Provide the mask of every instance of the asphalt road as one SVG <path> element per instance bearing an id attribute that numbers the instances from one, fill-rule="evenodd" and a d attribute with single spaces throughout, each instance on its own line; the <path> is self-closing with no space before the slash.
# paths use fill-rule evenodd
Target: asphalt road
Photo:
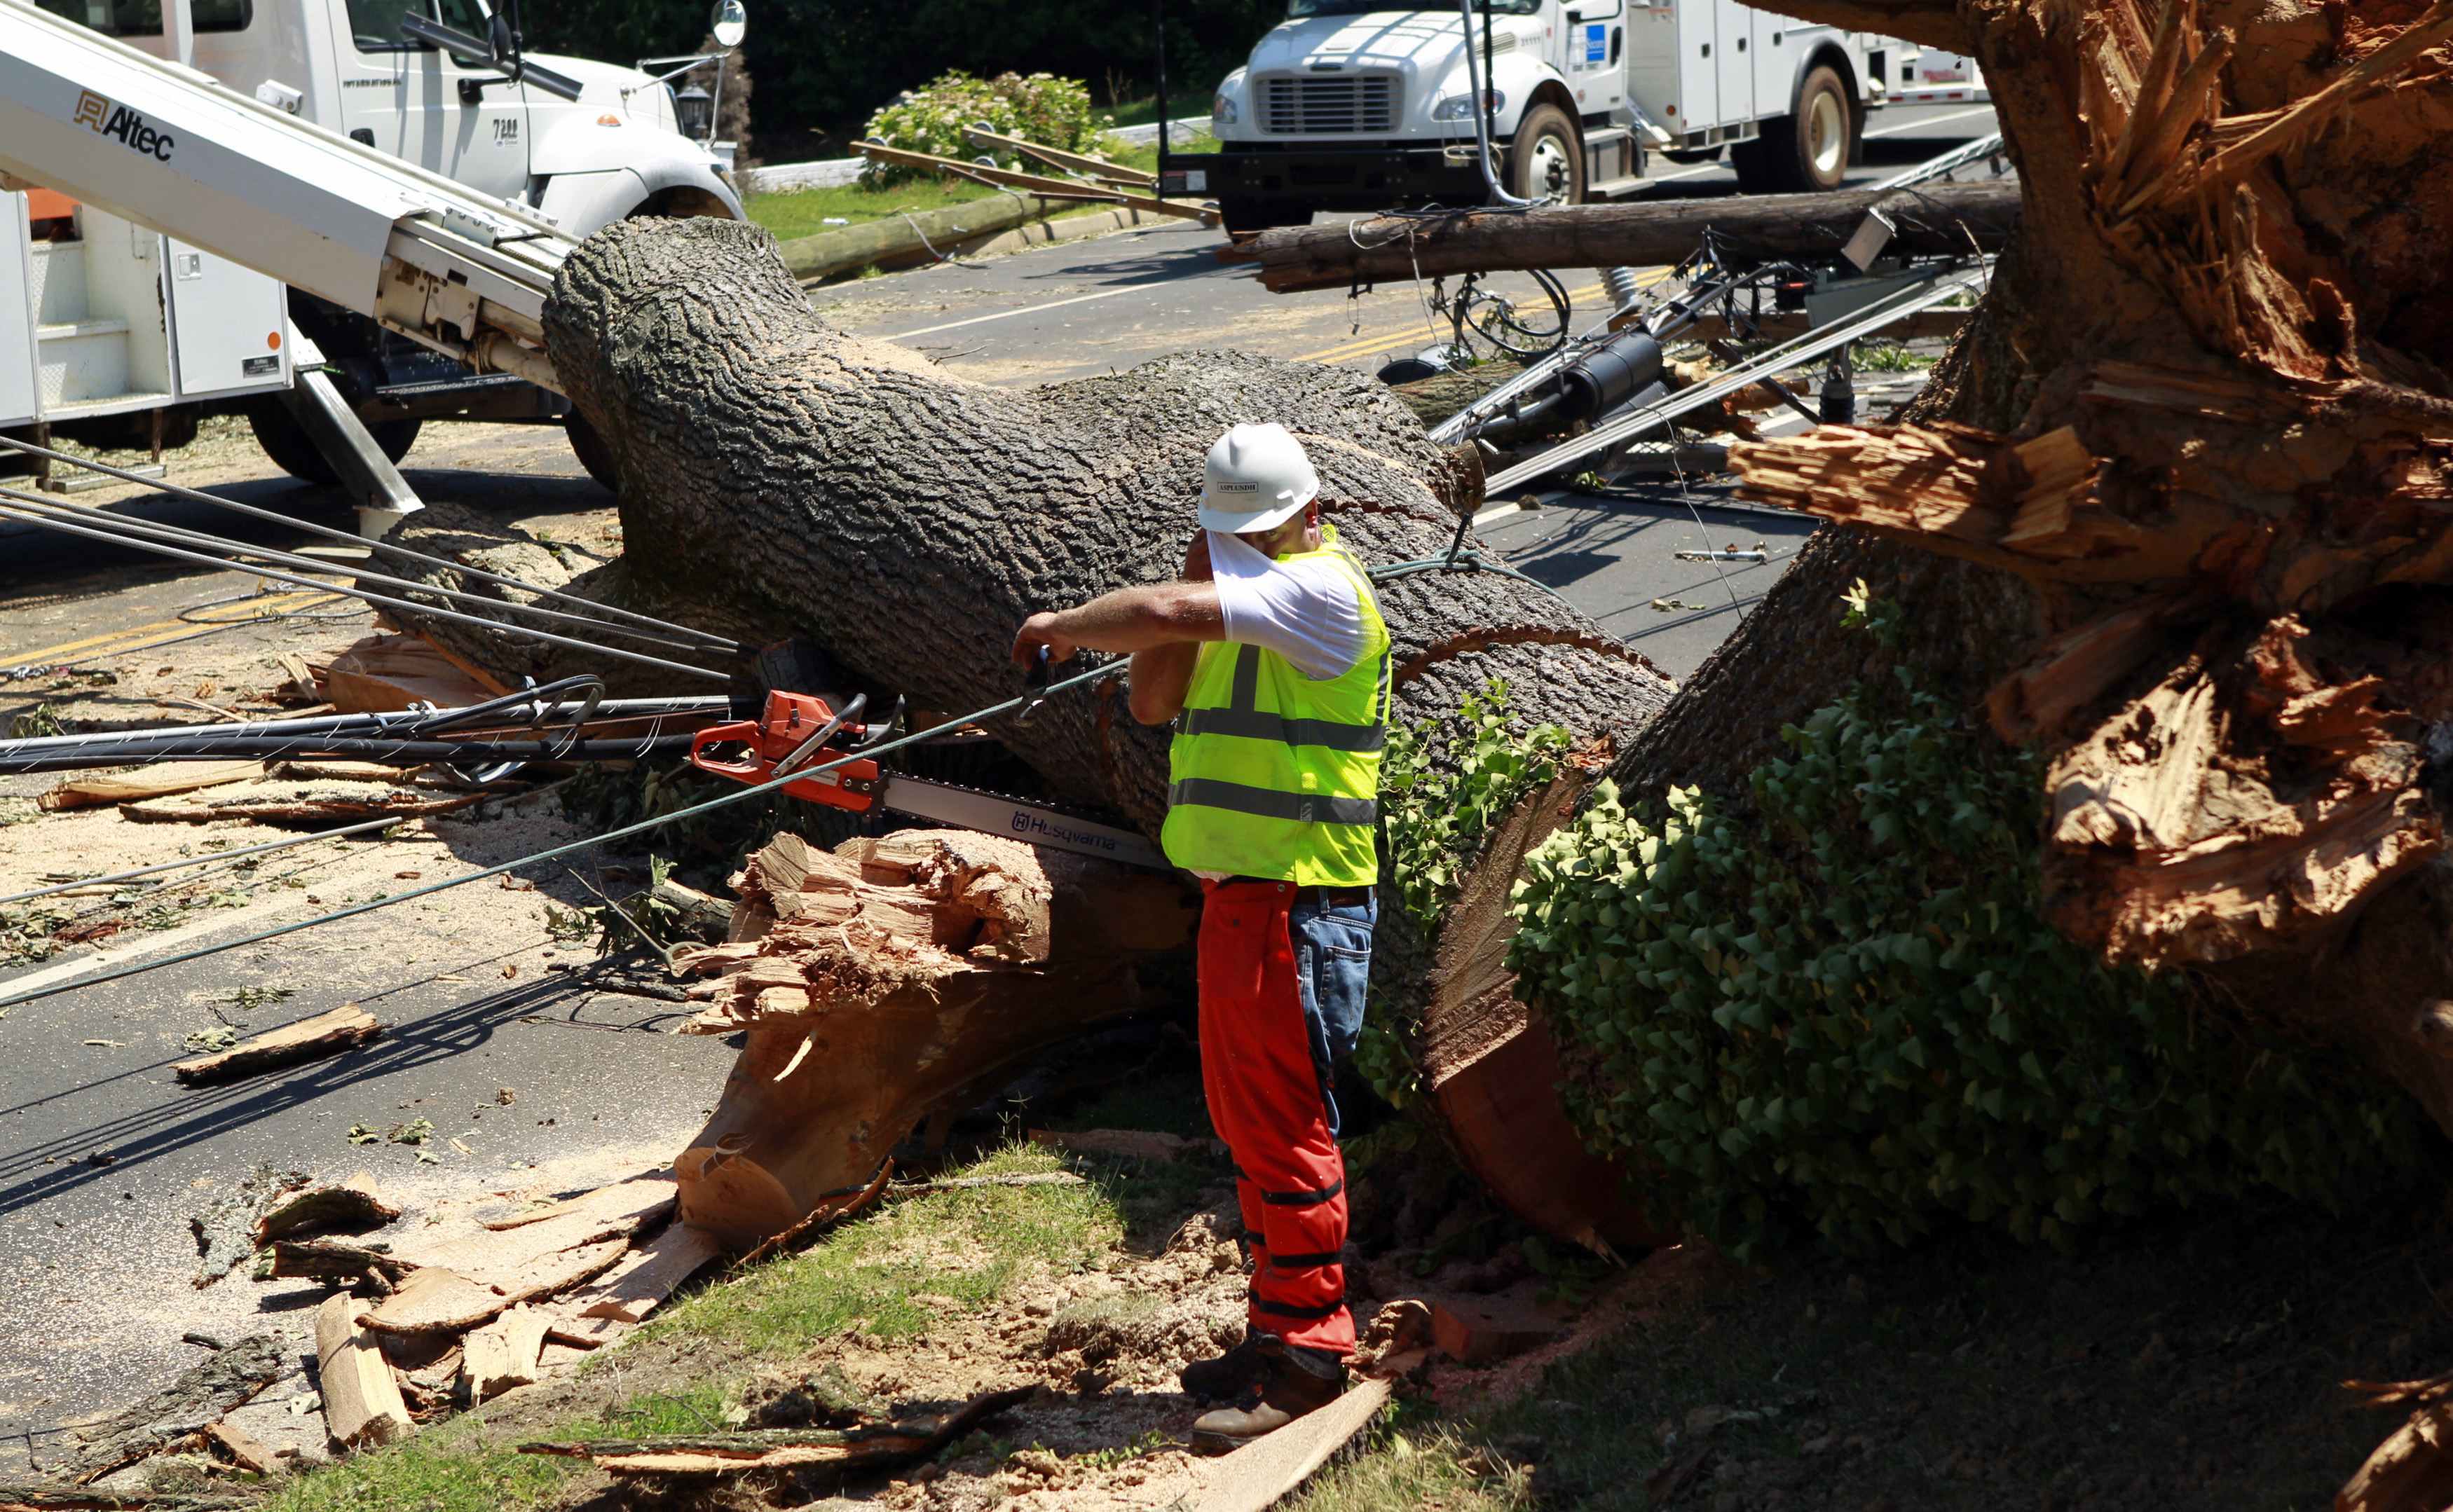
<path id="1" fill-rule="evenodd" d="M 230 1280 L 195 1291 L 189 1219 L 261 1162 L 337 1179 L 365 1166 L 417 1209 L 439 1211 L 502 1193 L 567 1192 L 669 1157 L 711 1104 L 732 1058 L 728 1043 L 669 1036 L 675 1005 L 623 993 L 568 969 L 592 952 L 549 935 L 543 901 L 585 896 L 561 867 L 523 873 L 544 892 L 506 892 L 489 882 L 349 923 L 23 1005 L 0 1018 L 0 1479 L 70 1422 L 157 1386 L 196 1359 L 181 1332 L 303 1331 L 314 1289 Z M 818 290 L 812 303 L 844 325 L 914 347 L 979 383 L 1038 383 L 1118 369 L 1174 350 L 1232 348 L 1369 369 L 1445 335 L 1417 288 L 1278 297 L 1212 254 L 1218 233 L 1172 222 L 1154 229 Z M 1689 674 L 1768 589 L 1809 530 L 1805 521 L 1735 507 L 1722 488 L 1670 485 L 1609 498 L 1553 492 L 1487 515 L 1483 537 L 1679 678 Z M 297 624 L 257 623 L 193 641 L 193 616 L 251 588 L 250 579 L 11 532 L 0 547 L 0 664 L 70 661 L 119 668 L 129 680 L 102 695 L 106 718 L 158 721 L 188 688 L 260 686 L 272 651 L 300 645 Z M 411 846 L 305 847 L 249 881 L 240 907 L 193 906 L 174 925 L 0 973 L 0 995 L 96 965 L 212 942 L 341 903 L 509 858 L 580 831 L 525 809 L 506 808 Z M 605 519 L 608 504 L 549 428 L 431 428 L 407 468 L 418 489 L 561 534 Z M 390 1026 L 366 1052 L 211 1091 L 181 1088 L 168 1073 L 189 1033 L 229 1021 L 257 1032 L 348 1001 L 364 1003 Z M 311 512 L 330 498 L 281 480 L 243 440 L 175 462 L 175 475 L 278 509 Z M 90 874 L 90 857 L 34 837 L 121 834 L 105 815 L 0 830 L 0 895 L 49 866 Z M 90 501 L 292 547 L 303 538 L 135 490 Z M 406 1144 L 349 1143 L 352 1124 L 380 1129 L 423 1117 L 434 1123 L 430 1164 Z M 1929 156 L 1946 142 L 1881 142 L 1861 181 Z M 1761 544 L 1764 564 L 1681 562 L 1676 552 Z M 328 603 L 322 645 L 343 644 L 368 622 Z M 1725 168 L 1680 169 L 1685 192 L 1730 193 Z M 1913 389 L 1913 376 L 1860 388 L 1871 411 Z M 1576 278 L 1578 327 L 1599 314 L 1599 288 Z M 37 695 L 0 680 L 0 722 Z M 0 797 L 38 791 L 40 780 L 0 778 Z"/>

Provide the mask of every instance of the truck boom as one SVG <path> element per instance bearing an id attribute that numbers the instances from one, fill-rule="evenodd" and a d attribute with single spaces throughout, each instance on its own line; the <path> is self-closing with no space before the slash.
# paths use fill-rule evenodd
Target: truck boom
<path id="1" fill-rule="evenodd" d="M 309 291 L 482 370 L 506 372 L 560 391 L 543 348 L 542 313 L 557 268 L 577 243 L 548 220 L 296 117 L 187 67 L 163 60 L 18 0 L 0 0 L 0 172 L 58 191 Z"/>

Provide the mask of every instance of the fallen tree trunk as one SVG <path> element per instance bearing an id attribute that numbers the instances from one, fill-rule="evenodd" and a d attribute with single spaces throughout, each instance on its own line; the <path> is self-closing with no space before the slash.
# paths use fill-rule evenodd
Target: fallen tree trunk
<path id="1" fill-rule="evenodd" d="M 2021 189 L 2012 181 L 1907 189 L 1549 208 L 1522 211 L 1471 210 L 1440 216 L 1392 216 L 1314 227 L 1282 228 L 1262 232 L 1255 244 L 1263 285 L 1279 293 L 1478 271 L 1676 265 L 1694 253 L 1708 234 L 1725 258 L 1737 263 L 1825 258 L 1837 253 L 1874 210 L 1895 223 L 1891 249 L 1933 255 L 2000 250 L 2019 223 Z"/>
<path id="2" fill-rule="evenodd" d="M 1005 650 L 1028 612 L 1175 574 L 1190 533 L 1204 451 L 1231 422 L 1273 418 L 1304 437 L 1323 478 L 1325 513 L 1368 564 L 1438 563 L 1479 497 L 1478 463 L 1432 445 L 1402 404 L 1356 374 L 1235 354 L 1183 354 L 1116 375 L 1030 389 L 980 388 L 949 378 L 911 352 L 837 331 L 808 310 L 762 233 L 730 222 L 627 222 L 594 236 L 563 269 L 548 317 L 549 349 L 570 394 L 617 456 L 626 551 L 620 562 L 570 581 L 575 591 L 760 638 L 808 632 L 872 693 L 958 712 L 994 704 L 1018 690 Z M 807 1090 L 843 1068 L 816 1053 L 789 1064 L 809 1025 L 760 1025 L 715 1120 L 684 1161 L 686 1216 L 740 1243 L 788 1226 L 834 1188 L 864 1183 L 919 1105 L 882 1079 L 922 1072 L 939 1096 L 1107 1010 L 1107 999 L 1083 994 L 1054 1013 L 1042 976 L 948 955 L 924 965 L 958 989 L 935 999 L 868 977 L 899 962 L 854 953 L 788 965 L 774 954 L 754 970 L 841 969 L 850 999 L 808 998 L 831 1035 L 869 1005 L 894 1003 L 868 1045 L 879 1084 L 846 1087 L 891 1115 L 860 1133 Z M 1397 722 L 1441 719 L 1500 679 L 1519 712 L 1608 746 L 1626 739 L 1668 696 L 1669 681 L 1606 631 L 1531 582 L 1494 573 L 1423 570 L 1384 583 L 1379 596 L 1391 630 Z M 1120 675 L 993 731 L 1062 799 L 1109 808 L 1152 834 L 1165 813 L 1167 734 L 1131 721 Z M 597 669 L 618 687 L 652 687 L 634 669 L 565 656 L 487 629 L 438 622 L 416 627 L 457 655 L 509 680 Z M 1387 916 L 1374 966 L 1402 994 L 1420 997 L 1434 944 L 1427 932 Z M 431 509 L 404 537 L 423 548 L 500 553 L 524 549 Z M 747 1028 L 768 1010 L 753 994 L 727 999 Z M 1145 875 L 1124 888 L 1143 897 L 1173 885 Z"/>

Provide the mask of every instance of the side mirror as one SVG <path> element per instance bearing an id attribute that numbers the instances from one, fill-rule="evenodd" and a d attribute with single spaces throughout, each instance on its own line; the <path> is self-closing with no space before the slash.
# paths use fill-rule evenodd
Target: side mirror
<path id="1" fill-rule="evenodd" d="M 728 50 L 740 45 L 746 33 L 746 9 L 741 0 L 716 0 L 710 18 L 710 31 L 717 45 Z"/>
<path id="2" fill-rule="evenodd" d="M 519 50 L 516 36 L 504 12 L 497 10 L 490 16 L 489 40 L 494 62 L 497 66 L 508 67 L 517 60 Z"/>

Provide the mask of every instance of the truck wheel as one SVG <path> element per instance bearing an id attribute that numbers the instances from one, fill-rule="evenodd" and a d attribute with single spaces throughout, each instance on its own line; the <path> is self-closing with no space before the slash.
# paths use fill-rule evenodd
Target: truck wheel
<path id="1" fill-rule="evenodd" d="M 324 485 L 337 484 L 339 477 L 305 431 L 274 396 L 265 396 L 249 405 L 247 414 L 255 438 L 268 458 L 282 471 L 301 481 Z M 396 465 L 409 452 L 422 428 L 422 419 L 369 422 L 366 428 L 387 459 Z"/>
<path id="2" fill-rule="evenodd" d="M 1572 205 L 1584 202 L 1585 189 L 1584 157 L 1575 123 L 1555 106 L 1542 105 L 1528 110 L 1521 122 L 1509 149 L 1506 178 L 1509 191 L 1520 198 L 1556 198 L 1560 203 Z"/>
<path id="3" fill-rule="evenodd" d="M 1276 228 L 1310 225 L 1312 210 L 1266 200 L 1222 197 L 1218 202 L 1223 229 L 1231 234 L 1253 233 Z"/>
<path id="4" fill-rule="evenodd" d="M 590 477 L 607 489 L 618 493 L 618 470 L 604 439 L 582 415 L 574 411 L 566 417 L 567 437 L 577 459 Z"/>
<path id="5" fill-rule="evenodd" d="M 1813 69 L 1801 86 L 1795 113 L 1764 124 L 1759 143 L 1747 145 L 1756 149 L 1755 174 L 1765 190 L 1822 191 L 1839 189 L 1850 165 L 1856 128 L 1846 88 L 1834 69 L 1826 65 Z M 1747 183 L 1746 149 L 1733 151 L 1742 185 L 1753 190 L 1758 186 Z"/>

